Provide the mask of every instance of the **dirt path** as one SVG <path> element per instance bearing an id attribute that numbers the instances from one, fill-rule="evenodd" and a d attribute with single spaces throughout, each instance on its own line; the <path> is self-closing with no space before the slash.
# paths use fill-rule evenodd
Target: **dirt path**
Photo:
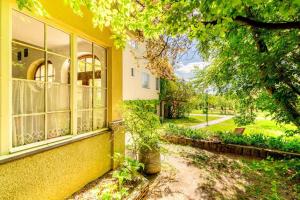
<path id="1" fill-rule="evenodd" d="M 216 154 L 202 150 L 184 146 L 172 145 L 166 145 L 168 152 L 163 157 L 162 172 L 156 177 L 150 177 L 151 183 L 150 190 L 147 199 L 152 200 L 200 200 L 205 199 L 209 200 L 218 199 L 239 199 L 239 195 L 245 193 L 245 185 L 247 185 L 247 181 L 242 177 L 238 170 L 233 173 L 228 171 L 233 165 L 238 164 L 239 161 L 229 156 L 225 155 Z M 213 165 L 209 164 L 208 160 L 215 161 Z M 195 158 L 198 164 L 194 163 Z"/>
<path id="2" fill-rule="evenodd" d="M 189 128 L 197 129 L 207 127 L 207 124 L 208 126 L 220 123 L 224 121 L 226 121 L 234 117 L 231 115 L 218 115 L 218 116 L 222 116 L 219 119 L 208 121 L 208 124 L 206 123 L 207 122 L 196 125 L 192 126 Z M 196 114 L 199 116 L 203 116 L 203 114 Z M 210 115 L 213 116 L 217 116 L 217 115 Z"/>

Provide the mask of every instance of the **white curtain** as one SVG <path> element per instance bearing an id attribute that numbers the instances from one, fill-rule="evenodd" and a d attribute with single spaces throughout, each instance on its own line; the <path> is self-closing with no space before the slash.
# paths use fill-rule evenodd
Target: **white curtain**
<path id="1" fill-rule="evenodd" d="M 70 85 L 68 84 L 56 83 L 48 83 L 47 94 L 47 111 L 52 113 L 47 114 L 47 137 L 48 139 L 66 135 L 70 134 Z"/>
<path id="2" fill-rule="evenodd" d="M 35 142 L 41 141 L 45 139 L 45 126 L 44 103 L 44 92 L 45 84 L 42 82 L 33 81 L 25 80 L 13 80 L 13 94 L 12 98 L 13 108 L 13 145 L 14 147 Z"/>
<path id="3" fill-rule="evenodd" d="M 92 98 L 93 87 L 89 86 L 78 86 L 77 91 L 78 91 L 77 100 L 78 111 L 77 122 L 77 129 L 78 133 L 82 133 L 91 131 L 93 130 L 92 123 Z"/>
<path id="4" fill-rule="evenodd" d="M 41 141 L 48 139 L 70 134 L 70 85 L 66 84 L 48 83 L 47 87 L 47 106 L 48 114 L 45 113 L 45 83 L 43 82 L 27 80 L 13 80 L 13 145 L 14 147 Z M 47 123 L 47 134 L 45 134 L 45 123 Z M 44 121 L 47 114 L 47 122 Z"/>

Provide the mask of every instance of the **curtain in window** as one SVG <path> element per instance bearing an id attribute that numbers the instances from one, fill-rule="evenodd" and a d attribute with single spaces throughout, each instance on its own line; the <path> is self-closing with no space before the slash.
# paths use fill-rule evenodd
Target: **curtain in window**
<path id="1" fill-rule="evenodd" d="M 66 84 L 56 83 L 48 83 L 47 94 L 47 113 L 48 111 L 47 118 L 47 137 L 48 139 L 66 135 L 70 134 L 70 85 Z"/>
<path id="2" fill-rule="evenodd" d="M 47 83 L 47 114 L 45 111 L 45 84 L 44 82 L 28 80 L 13 80 L 13 145 L 14 147 L 32 143 L 70 134 L 70 84 Z M 47 116 L 47 134 L 45 134 L 45 118 Z"/>
<path id="3" fill-rule="evenodd" d="M 13 147 L 18 146 L 35 142 L 41 141 L 45 139 L 45 125 L 44 118 L 45 120 L 44 110 L 45 106 L 44 101 L 44 95 L 45 83 L 41 82 L 26 80 L 13 80 L 13 115 Z"/>

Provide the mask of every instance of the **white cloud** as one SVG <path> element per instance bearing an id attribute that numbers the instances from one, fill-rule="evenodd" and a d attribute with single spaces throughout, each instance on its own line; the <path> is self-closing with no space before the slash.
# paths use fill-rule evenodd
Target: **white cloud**
<path id="1" fill-rule="evenodd" d="M 191 79 L 193 77 L 193 73 L 192 71 L 196 68 L 198 68 L 203 69 L 209 65 L 211 64 L 208 62 L 200 61 L 202 62 L 195 62 L 189 63 L 184 65 L 183 63 L 179 63 L 175 66 L 176 68 L 175 73 L 176 71 L 177 76 L 178 76 L 185 79 Z"/>
<path id="2" fill-rule="evenodd" d="M 177 67 L 176 71 L 184 73 L 191 73 L 194 68 L 198 68 L 203 69 L 209 65 L 211 63 L 207 62 L 201 61 L 203 62 L 197 62 L 189 63 L 185 65 L 181 63 L 177 64 L 177 66 L 175 67 Z"/>

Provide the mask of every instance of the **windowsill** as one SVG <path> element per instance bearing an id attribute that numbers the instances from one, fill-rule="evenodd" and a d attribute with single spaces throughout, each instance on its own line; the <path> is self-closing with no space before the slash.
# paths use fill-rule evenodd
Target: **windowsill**
<path id="1" fill-rule="evenodd" d="M 99 130 L 82 134 L 65 136 L 44 141 L 37 143 L 26 145 L 19 147 L 13 148 L 8 155 L 4 155 L 0 156 L 0 164 L 3 164 L 9 162 L 29 156 L 53 149 L 59 147 L 79 141 L 109 132 L 109 128 L 105 128 L 100 130 Z"/>

